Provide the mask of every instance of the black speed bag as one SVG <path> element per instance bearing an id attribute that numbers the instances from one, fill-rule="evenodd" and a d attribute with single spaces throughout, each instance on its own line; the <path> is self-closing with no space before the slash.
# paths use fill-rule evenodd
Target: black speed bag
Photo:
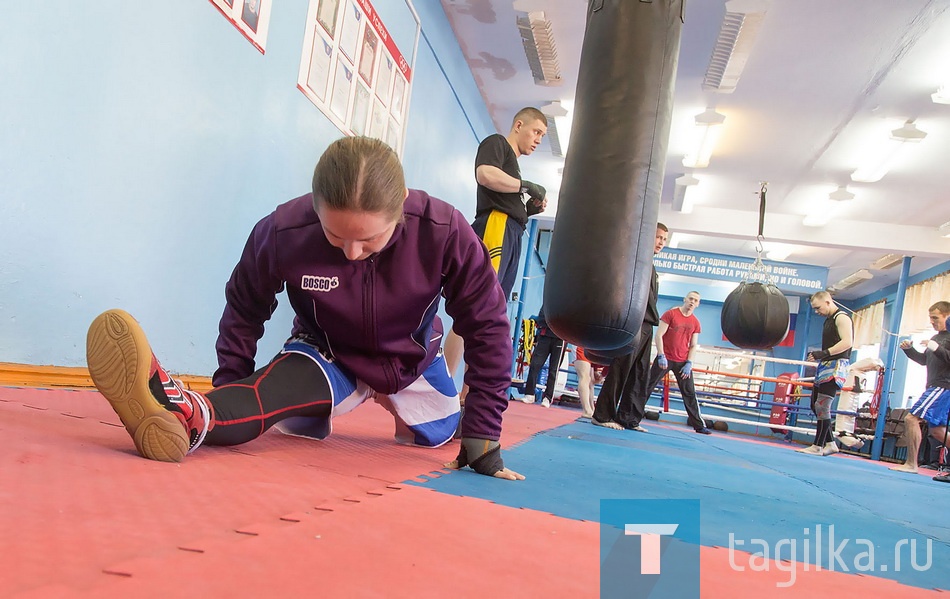
<path id="1" fill-rule="evenodd" d="M 789 325 L 789 308 L 788 301 L 779 289 L 771 284 L 763 284 L 759 282 L 742 282 L 727 297 L 721 309 L 721 325 L 724 336 L 735 346 L 745 349 L 770 349 L 783 340 L 788 333 Z"/>

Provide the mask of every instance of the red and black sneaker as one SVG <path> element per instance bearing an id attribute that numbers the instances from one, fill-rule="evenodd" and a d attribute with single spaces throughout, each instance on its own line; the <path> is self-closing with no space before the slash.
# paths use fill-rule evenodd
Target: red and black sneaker
<path id="1" fill-rule="evenodd" d="M 162 461 L 180 462 L 186 454 L 198 447 L 213 424 L 213 411 L 205 396 L 187 389 L 168 375 L 152 353 L 144 332 L 132 316 L 121 310 L 110 310 L 99 315 L 90 326 L 87 336 L 87 364 L 93 381 L 100 392 L 110 403 L 131 436 L 139 453 L 146 458 Z"/>

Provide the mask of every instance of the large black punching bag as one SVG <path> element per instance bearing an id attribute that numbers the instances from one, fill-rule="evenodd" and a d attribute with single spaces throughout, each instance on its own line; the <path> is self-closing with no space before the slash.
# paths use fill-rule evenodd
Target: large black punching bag
<path id="1" fill-rule="evenodd" d="M 592 363 L 609 366 L 616 358 L 630 354 L 637 350 L 641 341 L 639 335 L 635 335 L 629 343 L 621 347 L 609 350 L 593 350 L 585 349 L 585 355 Z"/>
<path id="2" fill-rule="evenodd" d="M 726 297 L 721 310 L 721 327 L 724 335 L 732 344 L 744 349 L 770 349 L 782 341 L 788 333 L 789 325 L 789 305 L 787 299 L 775 285 L 758 282 L 742 282 Z"/>
<path id="3" fill-rule="evenodd" d="M 632 344 L 638 335 L 647 304 L 651 280 L 654 241 L 666 157 L 683 14 L 683 0 L 590 0 L 577 84 L 570 145 L 565 164 L 544 287 L 544 306 L 549 325 L 560 338 L 592 350 L 609 350 Z"/>

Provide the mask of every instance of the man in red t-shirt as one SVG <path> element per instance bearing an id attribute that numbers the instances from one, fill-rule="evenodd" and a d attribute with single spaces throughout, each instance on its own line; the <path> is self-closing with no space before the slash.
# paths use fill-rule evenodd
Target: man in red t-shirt
<path id="1" fill-rule="evenodd" d="M 688 416 L 688 423 L 697 433 L 706 434 L 711 433 L 702 417 L 691 374 L 693 353 L 698 345 L 698 337 L 701 330 L 701 323 L 693 313 L 700 302 L 700 293 L 691 290 L 684 298 L 683 305 L 669 310 L 661 316 L 655 340 L 657 355 L 651 367 L 649 389 L 653 390 L 668 370 L 673 370 Z"/>

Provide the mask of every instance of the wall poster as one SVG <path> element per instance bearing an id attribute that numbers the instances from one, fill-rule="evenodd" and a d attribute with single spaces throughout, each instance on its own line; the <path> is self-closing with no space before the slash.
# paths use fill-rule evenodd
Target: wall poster
<path id="1" fill-rule="evenodd" d="M 210 0 L 229 21 L 263 54 L 265 50 L 272 0 Z"/>
<path id="2" fill-rule="evenodd" d="M 410 1 L 405 1 L 415 23 L 413 48 L 399 48 L 370 0 L 310 0 L 297 87 L 346 135 L 368 135 L 386 142 L 401 155 L 411 90 L 412 70 L 421 29 L 419 19 Z"/>

